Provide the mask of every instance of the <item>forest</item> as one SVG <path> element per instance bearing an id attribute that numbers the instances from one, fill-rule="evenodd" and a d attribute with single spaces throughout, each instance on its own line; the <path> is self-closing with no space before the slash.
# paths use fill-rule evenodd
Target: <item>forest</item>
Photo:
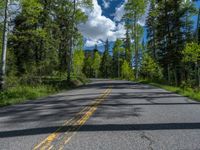
<path id="1" fill-rule="evenodd" d="M 89 51 L 84 49 L 84 37 L 77 28 L 78 24 L 86 22 L 88 17 L 84 9 L 93 10 L 93 5 L 92 0 L 2 0 L 0 4 L 0 54 L 2 54 L 1 60 L 0 85 L 1 90 L 0 95 L 0 105 L 8 105 L 13 103 L 17 103 L 25 99 L 32 99 L 54 93 L 60 90 L 67 89 L 77 84 L 86 83 L 88 78 L 103 78 L 122 79 L 141 82 L 150 82 L 159 83 L 159 85 L 166 85 L 179 91 L 187 91 L 188 96 L 196 99 L 200 99 L 200 44 L 200 13 L 194 1 L 186 0 L 127 0 L 125 7 L 125 13 L 122 20 L 125 24 L 126 33 L 122 39 L 118 39 L 112 44 L 107 40 L 104 45 L 104 51 L 98 50 L 98 45 L 94 45 L 94 50 Z M 141 17 L 147 13 L 146 24 L 144 27 L 138 23 Z M 198 16 L 196 21 L 194 16 Z M 144 38 L 145 32 L 147 36 Z"/>

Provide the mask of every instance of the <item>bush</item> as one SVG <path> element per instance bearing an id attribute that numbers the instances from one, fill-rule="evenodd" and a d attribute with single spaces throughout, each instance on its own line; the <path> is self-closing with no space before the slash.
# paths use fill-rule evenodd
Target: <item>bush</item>
<path id="1" fill-rule="evenodd" d="M 153 80 L 161 80 L 163 77 L 162 70 L 160 66 L 147 54 L 144 54 L 142 62 L 141 67 L 140 73 L 143 78 Z"/>
<path id="2" fill-rule="evenodd" d="M 122 79 L 132 80 L 134 77 L 133 71 L 129 65 L 129 64 L 125 59 L 124 61 L 121 68 L 121 75 Z"/>

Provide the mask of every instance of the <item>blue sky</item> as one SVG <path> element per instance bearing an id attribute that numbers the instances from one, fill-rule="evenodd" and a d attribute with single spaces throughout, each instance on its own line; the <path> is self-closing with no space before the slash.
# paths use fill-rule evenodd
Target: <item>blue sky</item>
<path id="1" fill-rule="evenodd" d="M 85 38 L 85 45 L 84 49 L 93 49 L 95 44 L 97 44 L 99 49 L 103 52 L 104 46 L 104 40 L 109 39 L 111 47 L 112 47 L 114 41 L 118 38 L 123 38 L 125 33 L 125 30 L 123 22 L 120 22 L 122 15 L 123 17 L 124 9 L 123 10 L 124 6 L 126 0 L 93 0 L 93 2 L 94 8 L 92 12 L 91 11 L 85 10 L 86 14 L 89 16 L 88 21 L 84 24 L 79 25 L 79 29 L 83 34 Z M 144 17 L 140 19 L 140 24 L 143 25 L 145 24 L 145 17 Z M 200 2 L 196 3 L 196 7 L 200 7 Z M 197 17 L 194 17 L 194 20 L 197 20 Z M 144 39 L 146 35 L 146 31 L 144 34 Z"/>
<path id="2" fill-rule="evenodd" d="M 110 2 L 107 2 L 107 9 L 106 7 L 106 3 L 105 5 L 106 1 L 104 0 L 98 0 L 98 2 L 102 8 L 103 12 L 103 15 L 108 17 L 112 19 L 113 21 L 114 17 L 114 14 L 116 10 L 116 8 L 120 7 L 124 2 L 124 0 L 111 0 L 113 1 L 107 0 Z"/>
<path id="3" fill-rule="evenodd" d="M 81 24 L 78 26 L 80 31 L 81 31 L 85 38 L 85 49 L 93 49 L 96 43 L 101 50 L 104 44 L 104 43 L 108 38 L 111 43 L 112 43 L 118 38 L 123 38 L 126 32 L 123 23 L 118 20 L 120 20 L 122 16 L 124 11 L 123 10 L 124 0 L 97 0 L 93 0 L 94 9 L 92 11 L 84 10 L 88 16 L 88 20 L 85 24 Z"/>

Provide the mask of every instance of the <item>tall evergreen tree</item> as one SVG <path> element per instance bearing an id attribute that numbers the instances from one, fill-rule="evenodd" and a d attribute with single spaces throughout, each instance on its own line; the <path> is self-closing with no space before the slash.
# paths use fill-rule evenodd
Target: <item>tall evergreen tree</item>
<path id="1" fill-rule="evenodd" d="M 124 42 L 125 48 L 125 58 L 127 62 L 128 62 L 131 67 L 132 67 L 132 62 L 133 52 L 131 48 L 131 40 L 128 28 L 127 27 L 126 33 L 125 44 Z"/>
<path id="2" fill-rule="evenodd" d="M 101 75 L 102 77 L 106 78 L 110 77 L 111 73 L 111 61 L 112 59 L 109 53 L 109 41 L 107 40 L 105 44 L 105 48 L 102 59 L 100 67 Z"/>
<path id="3" fill-rule="evenodd" d="M 157 44 L 156 39 L 157 41 L 156 37 L 156 33 L 157 21 L 157 15 L 158 13 L 156 8 L 156 4 L 155 0 L 151 0 L 150 3 L 150 7 L 149 12 L 147 18 L 146 24 L 147 28 L 147 32 L 148 44 L 148 49 L 151 56 L 156 60 L 157 59 L 157 55 L 156 46 Z"/>
<path id="4" fill-rule="evenodd" d="M 120 71 L 123 60 L 123 58 L 122 58 L 124 54 L 123 52 L 124 48 L 123 47 L 122 48 L 123 44 L 122 40 L 118 39 L 117 39 L 114 45 L 113 50 L 113 63 L 112 67 L 113 69 L 112 74 L 113 72 L 113 77 L 117 77 L 120 78 L 120 72 L 122 71 Z M 127 52 L 126 54 L 129 55 L 127 54 L 128 52 L 128 47 L 127 50 L 126 48 Z M 128 60 L 130 60 L 129 58 Z"/>
<path id="5" fill-rule="evenodd" d="M 161 65 L 164 69 L 164 73 L 165 77 L 168 77 L 168 81 L 169 83 L 173 80 L 177 85 L 180 84 L 181 74 L 182 70 L 182 66 L 181 62 L 182 56 L 181 52 L 184 48 L 186 42 L 192 41 L 192 28 L 193 21 L 192 23 L 191 17 L 195 10 L 193 4 L 189 1 L 184 1 L 180 0 L 176 1 L 170 0 L 161 0 L 156 2 L 152 0 L 151 2 L 150 9 L 147 22 L 148 32 L 148 48 L 151 55 L 155 60 L 158 60 Z"/>
<path id="6" fill-rule="evenodd" d="M 92 67 L 94 71 L 95 77 L 96 78 L 100 77 L 99 76 L 101 61 L 101 57 L 98 51 L 95 47 L 96 52 L 95 50 L 94 52 L 94 57 Z"/>

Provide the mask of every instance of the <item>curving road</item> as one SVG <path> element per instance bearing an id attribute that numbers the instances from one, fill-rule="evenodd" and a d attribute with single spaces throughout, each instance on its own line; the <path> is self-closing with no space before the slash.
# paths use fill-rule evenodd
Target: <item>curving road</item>
<path id="1" fill-rule="evenodd" d="M 29 101 L 23 104 L 0 108 L 0 150 L 37 150 L 41 149 L 70 150 L 200 150 L 200 103 L 188 99 L 173 93 L 151 86 L 132 82 L 98 79 L 85 86 L 35 101 Z"/>

